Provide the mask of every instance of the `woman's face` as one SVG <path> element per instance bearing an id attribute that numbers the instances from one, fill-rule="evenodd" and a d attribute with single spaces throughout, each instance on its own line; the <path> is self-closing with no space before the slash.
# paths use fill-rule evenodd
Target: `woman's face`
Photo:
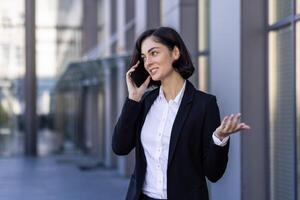
<path id="1" fill-rule="evenodd" d="M 143 41 L 141 47 L 141 58 L 143 59 L 145 68 L 151 76 L 152 80 L 157 81 L 162 81 L 173 73 L 175 72 L 175 71 L 172 66 L 173 61 L 178 58 L 179 50 L 176 48 L 172 51 L 169 50 L 168 47 L 160 43 L 153 40 L 153 37 L 150 36 Z"/>

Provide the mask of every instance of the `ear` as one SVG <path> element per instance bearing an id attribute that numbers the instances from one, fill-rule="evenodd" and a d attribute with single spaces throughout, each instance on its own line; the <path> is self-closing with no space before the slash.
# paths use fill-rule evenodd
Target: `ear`
<path id="1" fill-rule="evenodd" d="M 172 56 L 174 60 L 178 60 L 180 56 L 180 52 L 178 47 L 176 45 L 173 49 L 172 54 Z"/>

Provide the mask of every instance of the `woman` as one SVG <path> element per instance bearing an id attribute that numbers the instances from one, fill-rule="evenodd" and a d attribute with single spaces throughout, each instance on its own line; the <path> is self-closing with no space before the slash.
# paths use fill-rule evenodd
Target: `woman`
<path id="1" fill-rule="evenodd" d="M 123 109 L 115 128 L 112 143 L 113 151 L 119 155 L 126 155 L 135 147 L 135 169 L 130 181 L 126 199 L 133 200 L 167 199 L 172 200 L 204 200 L 209 198 L 205 176 L 214 183 L 221 178 L 227 165 L 229 144 L 229 135 L 242 130 L 251 128 L 244 123 L 240 123 L 240 114 L 226 116 L 220 125 L 220 118 L 215 96 L 196 90 L 192 84 L 187 80 L 193 73 L 194 69 L 189 53 L 183 41 L 177 32 L 171 28 L 165 27 L 160 28 L 148 30 L 141 34 L 136 43 L 131 63 L 131 67 L 126 75 L 126 79 L 128 90 L 128 97 L 125 102 Z M 146 92 L 147 87 L 155 85 L 160 86 L 153 90 Z M 141 81 L 143 74 L 147 74 L 146 79 Z"/>

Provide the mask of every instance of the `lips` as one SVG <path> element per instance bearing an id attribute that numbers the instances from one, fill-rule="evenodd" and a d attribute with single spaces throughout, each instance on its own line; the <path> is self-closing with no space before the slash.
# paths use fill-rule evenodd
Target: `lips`
<path id="1" fill-rule="evenodd" d="M 153 68 L 149 70 L 150 74 L 153 75 L 158 71 L 158 68 Z"/>

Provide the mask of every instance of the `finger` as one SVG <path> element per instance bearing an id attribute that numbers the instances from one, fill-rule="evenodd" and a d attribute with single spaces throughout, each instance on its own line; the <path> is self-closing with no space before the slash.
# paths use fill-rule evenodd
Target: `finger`
<path id="1" fill-rule="evenodd" d="M 128 70 L 126 74 L 129 75 L 131 74 L 129 73 L 131 73 L 135 70 L 138 65 L 140 61 L 139 60 L 135 63 L 137 64 L 135 64 Z"/>
<path id="2" fill-rule="evenodd" d="M 135 69 L 138 65 L 140 61 L 139 60 L 136 62 L 137 63 L 133 65 L 130 69 Z"/>
<path id="3" fill-rule="evenodd" d="M 234 115 L 232 122 L 232 128 L 231 126 L 232 130 L 232 131 L 236 131 L 234 130 L 238 127 L 237 126 L 239 123 L 241 117 L 241 113 L 237 113 L 239 114 Z"/>
<path id="4" fill-rule="evenodd" d="M 226 127 L 228 123 L 229 116 L 225 116 L 223 120 L 222 121 L 221 125 L 222 129 L 226 128 Z"/>
<path id="5" fill-rule="evenodd" d="M 244 123 L 242 123 L 242 128 L 244 129 L 248 129 L 248 130 L 252 128 L 248 125 Z"/>
<path id="6" fill-rule="evenodd" d="M 134 73 L 135 69 L 136 68 L 132 68 L 129 70 L 128 71 L 126 74 L 127 78 L 130 78 L 133 71 Z"/>
<path id="7" fill-rule="evenodd" d="M 237 130 L 237 131 L 244 130 L 249 130 L 250 128 L 250 126 L 245 124 L 246 123 L 240 123 L 239 125 L 238 123 Z"/>
<path id="8" fill-rule="evenodd" d="M 136 68 L 135 67 L 131 67 L 127 72 L 127 74 L 131 72 L 135 71 Z"/>
<path id="9" fill-rule="evenodd" d="M 232 114 L 231 114 L 228 120 L 228 125 L 226 127 L 226 132 L 231 132 L 232 130 L 233 124 L 232 123 L 234 115 Z"/>

